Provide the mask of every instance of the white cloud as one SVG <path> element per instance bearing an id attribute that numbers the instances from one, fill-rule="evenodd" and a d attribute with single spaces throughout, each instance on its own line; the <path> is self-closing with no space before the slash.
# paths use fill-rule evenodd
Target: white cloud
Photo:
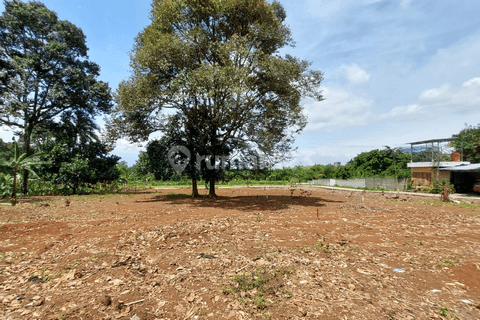
<path id="1" fill-rule="evenodd" d="M 315 164 L 314 159 L 315 157 L 316 159 L 316 150 L 302 149 L 303 150 L 298 150 L 295 154 L 294 158 L 290 159 L 292 160 L 277 165 L 278 168 L 281 168 L 282 166 L 289 167 L 293 167 L 297 165 L 306 165 L 306 166 Z"/>
<path id="2" fill-rule="evenodd" d="M 12 130 L 11 132 L 11 128 L 5 126 L 1 126 L 0 129 L 0 139 L 4 141 L 5 142 L 11 142 L 12 140 L 13 135 L 14 137 Z"/>
<path id="3" fill-rule="evenodd" d="M 370 77 L 370 75 L 356 64 L 351 64 L 349 65 L 345 65 L 340 68 L 345 78 L 352 84 L 356 85 L 365 83 L 369 81 Z"/>
<path id="4" fill-rule="evenodd" d="M 141 151 L 145 151 L 145 148 L 139 145 L 135 144 L 132 143 L 125 139 L 120 139 L 116 141 L 115 149 L 111 152 L 114 153 L 126 153 L 137 154 Z"/>
<path id="5" fill-rule="evenodd" d="M 411 2 L 411 0 L 401 0 L 400 4 L 402 8 L 405 8 L 409 7 L 409 6 Z"/>
<path id="6" fill-rule="evenodd" d="M 480 78 L 472 78 L 461 85 L 457 87 L 453 87 L 449 84 L 444 84 L 439 87 L 426 90 L 421 93 L 416 104 L 405 106 L 397 106 L 379 118 L 384 119 L 391 119 L 413 121 L 418 121 L 443 117 L 456 114 L 469 115 L 480 115 Z"/>
<path id="7" fill-rule="evenodd" d="M 480 78 L 478 77 L 476 78 L 474 78 L 467 81 L 462 84 L 463 87 L 477 86 L 480 86 Z"/>
<path id="8" fill-rule="evenodd" d="M 380 2 L 383 0 L 307 0 L 307 6 L 311 14 L 325 19 L 328 18 L 336 19 L 337 14 L 343 11 L 349 10 L 356 7 L 368 5 Z"/>
<path id="9" fill-rule="evenodd" d="M 419 115 L 422 113 L 423 109 L 420 105 L 414 104 L 406 106 L 399 106 L 394 108 L 389 112 L 385 114 L 380 117 L 382 119 L 399 119 L 397 120 L 409 118 L 414 119 Z M 420 120 L 422 119 L 417 119 Z"/>
<path id="10" fill-rule="evenodd" d="M 327 131 L 335 129 L 340 129 L 345 127 L 362 126 L 368 123 L 372 116 L 371 107 L 372 109 L 372 101 L 355 95 L 342 89 L 336 88 L 323 88 L 323 93 L 325 100 L 320 102 L 309 100 L 305 101 L 305 110 L 308 117 L 308 124 L 305 130 L 310 131 L 318 130 L 321 131 Z"/>
<path id="11" fill-rule="evenodd" d="M 444 102 L 446 97 L 451 95 L 452 94 L 450 90 L 450 84 L 443 84 L 442 86 L 438 88 L 428 89 L 424 91 L 421 93 L 419 98 L 421 103 L 426 104 L 428 104 Z"/>
<path id="12" fill-rule="evenodd" d="M 456 85 L 462 83 L 467 79 L 471 79 L 473 82 L 478 81 L 473 79 L 478 79 L 480 68 L 478 52 L 480 52 L 480 34 L 476 33 L 474 35 L 467 37 L 461 41 L 446 48 L 439 48 L 426 64 L 414 72 L 405 80 L 416 86 L 422 85 L 425 86 L 440 86 L 445 78 L 449 82 Z"/>
<path id="13" fill-rule="evenodd" d="M 326 0 L 322 1 L 314 0 L 310 0 L 306 3 L 308 4 L 309 12 L 314 15 L 323 18 L 332 18 L 340 11 L 349 5 L 353 0 L 344 0 L 330 1 Z"/>

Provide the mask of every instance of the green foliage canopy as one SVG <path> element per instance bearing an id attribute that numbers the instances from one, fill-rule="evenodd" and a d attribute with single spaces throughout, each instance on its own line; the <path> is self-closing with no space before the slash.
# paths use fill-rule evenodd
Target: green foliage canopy
<path id="1" fill-rule="evenodd" d="M 106 112 L 112 107 L 110 90 L 107 84 L 97 80 L 100 69 L 98 65 L 88 60 L 86 40 L 82 30 L 70 22 L 60 20 L 55 12 L 50 10 L 43 4 L 37 1 L 25 2 L 14 0 L 4 1 L 5 11 L 0 17 L 0 125 L 9 126 L 24 138 L 24 151 L 30 156 L 31 138 L 33 130 L 42 127 L 47 127 L 61 119 L 69 118 L 75 111 L 91 117 Z M 24 190 L 27 185 L 28 175 L 24 176 Z"/>
<path id="2" fill-rule="evenodd" d="M 10 160 L 10 159 L 12 155 L 12 151 L 13 143 L 9 143 L 5 142 L 1 139 L 0 140 L 0 161 L 3 160 Z M 0 173 L 7 173 L 8 169 L 4 167 L 0 167 Z"/>
<path id="3" fill-rule="evenodd" d="M 187 140 L 208 155 L 219 155 L 220 150 L 232 150 L 243 142 L 274 137 L 276 142 L 285 140 L 291 132 L 300 132 L 307 122 L 299 101 L 306 96 L 321 101 L 320 84 L 322 80 L 322 72 L 308 70 L 311 64 L 288 55 L 283 57 L 278 54 L 278 50 L 293 43 L 290 31 L 285 23 L 286 13 L 278 2 L 269 3 L 257 0 L 156 0 L 153 4 L 151 24 L 137 37 L 131 58 L 133 73 L 131 78 L 121 83 L 118 89 L 118 107 L 112 118 L 111 131 L 126 135 L 132 140 L 143 140 L 153 131 L 157 130 L 161 113 L 166 108 L 171 108 L 182 117 L 181 123 Z M 213 177 L 210 183 L 210 196 L 215 196 Z M 261 146 L 268 150 L 268 143 Z"/>
<path id="4" fill-rule="evenodd" d="M 378 149 L 361 153 L 347 163 L 345 167 L 339 167 L 343 169 L 335 171 L 335 177 L 344 179 L 353 178 L 384 177 L 407 177 L 411 175 L 410 170 L 407 166 L 407 163 L 410 162 L 411 158 L 410 154 L 404 153 L 397 149 L 393 149 L 388 147 L 379 151 Z"/>
<path id="5" fill-rule="evenodd" d="M 80 185 L 89 184 L 102 183 L 108 181 L 112 181 L 118 178 L 120 173 L 116 166 L 120 158 L 114 155 L 109 155 L 105 145 L 99 142 L 91 142 L 70 147 L 66 144 L 59 144 L 52 141 L 45 149 L 42 159 L 48 161 L 49 165 L 44 166 L 40 172 L 43 179 L 68 186 L 75 194 Z"/>
<path id="6" fill-rule="evenodd" d="M 456 151 L 463 153 L 463 157 L 464 161 L 468 161 L 472 163 L 480 163 L 480 123 L 476 126 L 467 126 L 457 134 L 452 137 L 458 139 L 450 143 L 455 147 Z"/>
<path id="7" fill-rule="evenodd" d="M 16 189 L 17 173 L 21 170 L 32 172 L 36 176 L 38 176 L 36 172 L 36 166 L 43 165 L 47 165 L 49 161 L 40 161 L 39 159 L 43 154 L 40 153 L 38 154 L 27 156 L 27 154 L 21 152 L 19 147 L 17 143 L 13 143 L 13 154 L 12 158 L 8 161 L 4 159 L 0 159 L 0 167 L 6 167 L 10 169 L 13 177 L 13 185 L 12 198 L 16 200 Z"/>

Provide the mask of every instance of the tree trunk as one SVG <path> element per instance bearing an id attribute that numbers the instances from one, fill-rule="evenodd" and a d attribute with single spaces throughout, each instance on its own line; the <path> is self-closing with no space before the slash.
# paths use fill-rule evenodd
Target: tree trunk
<path id="1" fill-rule="evenodd" d="M 213 177 L 210 181 L 209 196 L 210 198 L 214 198 L 216 199 L 218 197 L 215 192 L 215 180 Z"/>
<path id="2" fill-rule="evenodd" d="M 216 126 L 211 128 L 210 141 L 211 146 L 209 149 L 210 159 L 210 168 L 207 166 L 209 173 L 210 188 L 209 191 L 209 197 L 214 199 L 218 198 L 215 192 L 215 180 L 217 179 L 216 168 L 216 161 L 215 157 L 217 149 L 218 150 L 220 150 L 218 140 L 217 134 L 217 130 Z"/>
<path id="3" fill-rule="evenodd" d="M 197 182 L 198 181 L 194 178 L 192 178 L 192 197 L 195 198 L 199 197 Z"/>
<path id="4" fill-rule="evenodd" d="M 196 159 L 193 146 L 191 145 L 187 148 L 191 151 L 191 156 L 189 162 L 190 169 L 189 169 L 192 182 L 192 197 L 195 198 L 199 197 L 197 178 L 200 178 L 197 175 L 196 163 Z"/>
<path id="5" fill-rule="evenodd" d="M 31 155 L 30 141 L 31 137 L 31 130 L 27 129 L 24 136 L 24 153 L 25 151 L 27 157 Z M 23 170 L 23 180 L 22 191 L 25 196 L 28 192 L 28 187 L 29 171 L 27 170 Z"/>
<path id="6" fill-rule="evenodd" d="M 217 196 L 215 192 L 215 157 L 211 155 L 210 160 L 211 168 L 214 168 L 209 170 L 211 171 L 211 173 L 209 183 L 210 181 L 209 196 L 211 198 L 217 198 Z"/>
<path id="7" fill-rule="evenodd" d="M 72 187 L 73 194 L 75 195 L 78 187 L 79 186 L 75 183 Z"/>
<path id="8" fill-rule="evenodd" d="M 16 189 L 17 173 L 15 169 L 13 172 L 13 184 L 12 197 L 11 195 L 12 200 L 12 204 L 16 203 L 16 196 L 17 198 Z"/>
<path id="9" fill-rule="evenodd" d="M 264 190 L 266 190 L 268 176 L 268 172 L 265 172 L 265 183 Z"/>

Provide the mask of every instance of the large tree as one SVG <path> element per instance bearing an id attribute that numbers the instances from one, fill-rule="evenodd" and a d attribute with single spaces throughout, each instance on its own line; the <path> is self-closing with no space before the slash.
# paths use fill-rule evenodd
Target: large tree
<path id="1" fill-rule="evenodd" d="M 457 139 L 451 143 L 455 148 L 456 151 L 462 153 L 464 161 L 468 161 L 472 163 L 480 163 L 480 123 L 476 126 L 467 126 L 457 134 L 452 137 Z"/>
<path id="2" fill-rule="evenodd" d="M 73 114 L 82 115 L 82 119 L 94 117 L 111 109 L 111 93 L 107 84 L 97 80 L 100 69 L 98 65 L 88 60 L 86 39 L 81 29 L 69 22 L 60 20 L 55 12 L 48 9 L 44 4 L 34 1 L 25 3 L 18 0 L 4 1 L 5 11 L 0 17 L 0 125 L 10 126 L 15 132 L 23 137 L 24 153 L 31 155 L 31 139 L 33 131 L 42 127 L 49 128 L 61 118 L 64 122 Z M 23 188 L 27 192 L 28 173 L 24 175 Z"/>
<path id="3" fill-rule="evenodd" d="M 306 121 L 300 102 L 305 96 L 321 101 L 320 85 L 323 74 L 319 71 L 308 71 L 311 64 L 288 55 L 280 56 L 279 49 L 293 44 L 290 31 L 285 23 L 286 13 L 278 2 L 269 3 L 258 0 L 154 0 L 151 24 L 137 36 L 131 58 L 133 73 L 131 78 L 121 83 L 118 89 L 118 107 L 113 117 L 113 127 L 122 127 L 133 140 L 138 139 L 156 129 L 158 118 L 165 108 L 170 108 L 180 115 L 186 138 L 199 151 L 209 156 L 206 176 L 210 181 L 210 196 L 215 197 L 215 156 L 226 155 L 222 152 L 236 149 L 256 137 L 280 134 L 287 136 L 289 131 L 302 130 Z"/>
<path id="4" fill-rule="evenodd" d="M 403 153 L 400 149 L 396 149 L 386 146 L 386 148 L 379 150 L 377 149 L 361 153 L 351 160 L 343 167 L 338 167 L 334 174 L 334 177 L 343 179 L 356 178 L 381 177 L 400 177 L 402 178 L 410 176 L 410 169 L 407 167 L 407 163 L 410 162 L 411 155 L 407 153 Z"/>

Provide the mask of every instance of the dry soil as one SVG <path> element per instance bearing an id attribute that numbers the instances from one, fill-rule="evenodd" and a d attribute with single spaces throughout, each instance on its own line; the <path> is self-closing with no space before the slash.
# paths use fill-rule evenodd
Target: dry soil
<path id="1" fill-rule="evenodd" d="M 420 197 L 363 192 L 296 188 L 292 195 L 288 188 L 225 188 L 218 190 L 219 199 L 189 198 L 189 189 L 151 190 L 128 194 L 25 198 L 15 207 L 0 206 L 0 319 L 6 319 L 290 319 L 480 319 L 480 210 L 474 207 L 422 203 Z"/>

